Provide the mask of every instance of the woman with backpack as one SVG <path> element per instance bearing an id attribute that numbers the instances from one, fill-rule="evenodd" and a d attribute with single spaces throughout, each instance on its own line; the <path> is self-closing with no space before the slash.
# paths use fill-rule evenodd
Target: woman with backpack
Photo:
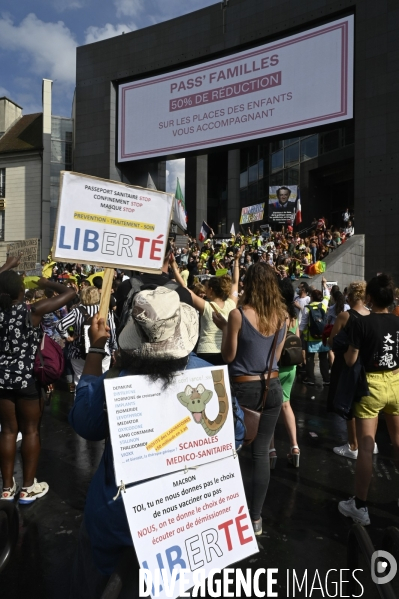
<path id="1" fill-rule="evenodd" d="M 86 355 L 86 331 L 85 327 L 89 327 L 92 317 L 99 311 L 100 297 L 100 292 L 96 287 L 92 286 L 80 290 L 80 303 L 71 310 L 67 316 L 57 323 L 56 329 L 61 336 L 68 342 L 67 357 L 70 360 L 74 374 L 74 380 L 73 384 L 76 389 L 84 367 Z M 110 328 L 110 338 L 106 345 L 105 349 L 106 353 L 102 361 L 103 372 L 105 372 L 110 368 L 112 354 L 117 350 L 115 324 L 113 312 L 109 311 L 108 316 L 108 324 Z M 74 331 L 72 335 L 69 330 L 72 326 Z"/>
<path id="2" fill-rule="evenodd" d="M 19 489 L 13 475 L 16 450 L 16 439 L 19 430 L 22 434 L 21 452 L 23 468 L 23 482 L 19 500 L 21 504 L 31 503 L 48 492 L 49 486 L 44 482 L 38 483 L 35 477 L 40 453 L 40 423 L 44 404 L 40 387 L 34 379 L 33 368 L 37 350 L 42 338 L 41 322 L 44 314 L 54 311 L 64 305 L 74 297 L 76 291 L 42 277 L 38 282 L 39 287 L 52 289 L 59 294 L 55 297 L 43 299 L 29 306 L 24 301 L 25 292 L 22 277 L 12 270 L 4 271 L 4 266 L 0 275 L 0 466 L 3 483 L 1 499 L 10 501 L 16 499 Z M 10 258 L 6 263 L 9 269 L 18 265 Z"/>
<path id="3" fill-rule="evenodd" d="M 323 379 L 323 385 L 329 385 L 330 381 L 328 354 L 330 348 L 322 343 L 322 335 L 326 322 L 326 316 L 330 294 L 327 285 L 327 280 L 323 277 L 322 282 L 323 288 L 323 292 L 316 289 L 311 290 L 310 296 L 311 300 L 309 304 L 305 307 L 300 324 L 300 330 L 306 343 L 306 379 L 302 381 L 308 385 L 315 386 L 314 363 L 314 357 L 317 352 L 319 356 L 320 371 Z"/>
<path id="4" fill-rule="evenodd" d="M 366 281 L 354 281 L 349 286 L 347 295 L 350 309 L 339 314 L 334 324 L 329 340 L 330 347 L 334 348 L 334 339 L 342 330 L 347 334 L 353 320 L 360 317 L 369 317 L 370 311 L 365 307 Z M 345 367 L 344 353 L 348 350 L 348 345 L 341 342 L 339 350 L 335 349 L 335 357 L 331 371 L 331 379 L 332 383 L 329 388 L 327 403 L 327 411 L 334 412 L 334 401 L 341 375 Z M 348 441 L 344 445 L 333 448 L 334 453 L 346 458 L 357 459 L 358 455 L 358 444 L 357 440 L 355 418 L 346 421 L 348 436 Z M 378 448 L 375 443 L 374 454 L 378 453 Z"/>
<path id="5" fill-rule="evenodd" d="M 283 395 L 277 365 L 285 342 L 287 312 L 281 296 L 273 269 L 265 263 L 258 262 L 249 267 L 244 282 L 244 292 L 238 307 L 230 312 L 228 322 L 221 315 L 214 313 L 213 320 L 223 333 L 221 350 L 223 358 L 228 365 L 233 392 L 240 405 L 254 411 L 261 411 L 258 433 L 251 445 L 239 455 L 245 490 L 255 535 L 262 535 L 262 523 L 261 512 L 266 496 L 270 478 L 269 446 L 282 405 Z M 264 403 L 269 367 L 271 367 L 270 379 L 267 385 L 267 401 Z M 234 268 L 240 268 L 238 263 Z"/>

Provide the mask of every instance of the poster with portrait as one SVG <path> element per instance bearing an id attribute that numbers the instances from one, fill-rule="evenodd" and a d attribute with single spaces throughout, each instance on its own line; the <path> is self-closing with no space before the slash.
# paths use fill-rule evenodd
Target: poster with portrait
<path id="1" fill-rule="evenodd" d="M 296 185 L 282 185 L 278 186 L 269 186 L 269 204 L 268 209 L 269 223 L 272 225 L 282 225 L 286 226 L 294 223 L 298 189 Z"/>

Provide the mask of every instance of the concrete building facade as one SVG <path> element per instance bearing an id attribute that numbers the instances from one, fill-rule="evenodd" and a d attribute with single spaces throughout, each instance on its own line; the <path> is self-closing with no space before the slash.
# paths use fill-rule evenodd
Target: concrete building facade
<path id="1" fill-rule="evenodd" d="M 34 238 L 40 240 L 41 257 L 46 259 L 51 249 L 58 203 L 60 170 L 72 170 L 72 119 L 51 115 L 51 80 L 43 80 L 43 112 L 29 115 L 22 115 L 22 108 L 7 98 L 0 98 L 0 263 L 5 262 L 8 243 Z"/>
<path id="2" fill-rule="evenodd" d="M 166 157 L 118 164 L 116 158 L 117 124 L 117 87 L 119 83 L 168 72 L 281 38 L 350 14 L 355 15 L 355 44 L 354 119 L 338 126 L 295 132 L 295 140 L 290 134 L 238 146 L 226 146 L 219 154 L 212 152 L 186 154 L 186 203 L 191 230 L 198 233 L 200 221 L 212 219 L 229 231 L 231 220 L 236 222 L 242 206 L 255 203 L 265 196 L 268 185 L 282 176 L 277 163 L 287 150 L 302 155 L 301 147 L 308 147 L 305 160 L 298 160 L 289 176 L 295 178 L 297 169 L 301 190 L 304 224 L 322 213 L 332 218 L 351 202 L 356 214 L 355 231 L 365 235 L 366 277 L 386 268 L 399 280 L 399 266 L 394 259 L 399 218 L 399 204 L 397 135 L 399 124 L 399 104 L 396 98 L 399 81 L 399 7 L 396 0 L 305 0 L 229 0 L 164 23 L 79 48 L 77 54 L 75 171 L 145 186 L 149 171 L 158 189 L 164 189 Z M 256 164 L 264 163 L 257 171 L 257 184 L 241 187 L 240 175 Z M 215 171 L 225 183 L 220 187 Z M 273 159 L 278 168 L 273 172 Z"/>

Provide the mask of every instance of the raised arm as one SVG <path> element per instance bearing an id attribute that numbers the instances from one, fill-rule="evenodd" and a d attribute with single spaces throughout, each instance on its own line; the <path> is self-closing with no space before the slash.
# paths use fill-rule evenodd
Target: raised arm
<path id="1" fill-rule="evenodd" d="M 49 288 L 55 291 L 58 295 L 51 298 L 40 300 L 32 306 L 32 322 L 34 326 L 38 326 L 40 323 L 44 314 L 50 313 L 62 307 L 72 300 L 76 297 L 76 292 L 73 288 L 69 288 L 64 285 L 51 281 L 45 278 L 41 277 L 37 283 L 40 288 Z"/>
<path id="2" fill-rule="evenodd" d="M 107 413 L 104 407 L 105 400 L 104 381 L 105 375 L 102 375 L 102 353 L 89 353 L 86 358 L 82 376 L 77 387 L 75 401 L 73 406 L 69 415 L 69 421 L 73 429 L 82 437 L 88 440 L 98 441 L 106 438 L 109 434 Z M 90 346 L 99 350 L 104 350 L 105 345 L 109 337 L 109 327 L 106 326 L 104 319 L 99 319 L 97 314 L 93 316 L 92 323 L 89 330 Z"/>
<path id="3" fill-rule="evenodd" d="M 170 262 L 174 277 L 177 283 L 184 287 L 188 290 L 191 295 L 193 303 L 194 308 L 198 310 L 202 316 L 205 308 L 205 301 L 194 293 L 189 289 L 188 289 L 186 284 L 180 274 L 178 266 L 173 256 Z"/>
<path id="4" fill-rule="evenodd" d="M 5 263 L 0 268 L 0 273 L 9 270 L 18 266 L 21 258 L 21 256 L 8 256 Z"/>
<path id="5" fill-rule="evenodd" d="M 232 284 L 231 291 L 229 297 L 232 300 L 237 304 L 238 300 L 238 289 L 240 270 L 240 259 L 245 248 L 245 245 L 243 245 L 236 254 L 234 258 L 233 269 Z"/>
<path id="6" fill-rule="evenodd" d="M 173 254 L 171 254 L 170 265 L 171 268 L 173 273 L 173 276 L 177 283 L 182 286 L 182 287 L 187 288 L 187 284 L 181 276 L 178 265 Z"/>

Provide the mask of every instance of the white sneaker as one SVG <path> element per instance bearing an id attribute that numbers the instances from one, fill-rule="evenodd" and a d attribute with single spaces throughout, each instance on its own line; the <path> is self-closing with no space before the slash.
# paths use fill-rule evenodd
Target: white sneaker
<path id="1" fill-rule="evenodd" d="M 333 448 L 334 453 L 343 457 L 345 457 L 353 459 L 357 459 L 358 455 L 358 450 L 353 450 L 351 449 L 349 444 L 347 442 L 345 445 Z"/>
<path id="2" fill-rule="evenodd" d="M 19 503 L 22 504 L 29 504 L 35 501 L 39 498 L 45 495 L 49 490 L 49 485 L 45 482 L 38 483 L 36 477 L 32 486 L 26 488 L 22 487 L 20 494 Z"/>
<path id="3" fill-rule="evenodd" d="M 18 442 L 22 440 L 22 433 L 20 432 L 18 432 L 16 442 Z"/>
<path id="4" fill-rule="evenodd" d="M 373 453 L 375 455 L 379 453 L 378 447 L 376 443 L 375 442 Z"/>
<path id="5" fill-rule="evenodd" d="M 19 488 L 16 482 L 14 476 L 13 479 L 13 486 L 10 488 L 4 488 L 0 497 L 1 500 L 12 501 L 15 499 L 17 494 L 18 494 Z"/>
<path id="6" fill-rule="evenodd" d="M 366 526 L 370 524 L 370 520 L 367 507 L 361 508 L 360 509 L 356 508 L 355 497 L 353 497 L 346 501 L 342 501 L 338 503 L 338 508 L 339 512 L 345 516 L 352 518 L 354 522 Z"/>

